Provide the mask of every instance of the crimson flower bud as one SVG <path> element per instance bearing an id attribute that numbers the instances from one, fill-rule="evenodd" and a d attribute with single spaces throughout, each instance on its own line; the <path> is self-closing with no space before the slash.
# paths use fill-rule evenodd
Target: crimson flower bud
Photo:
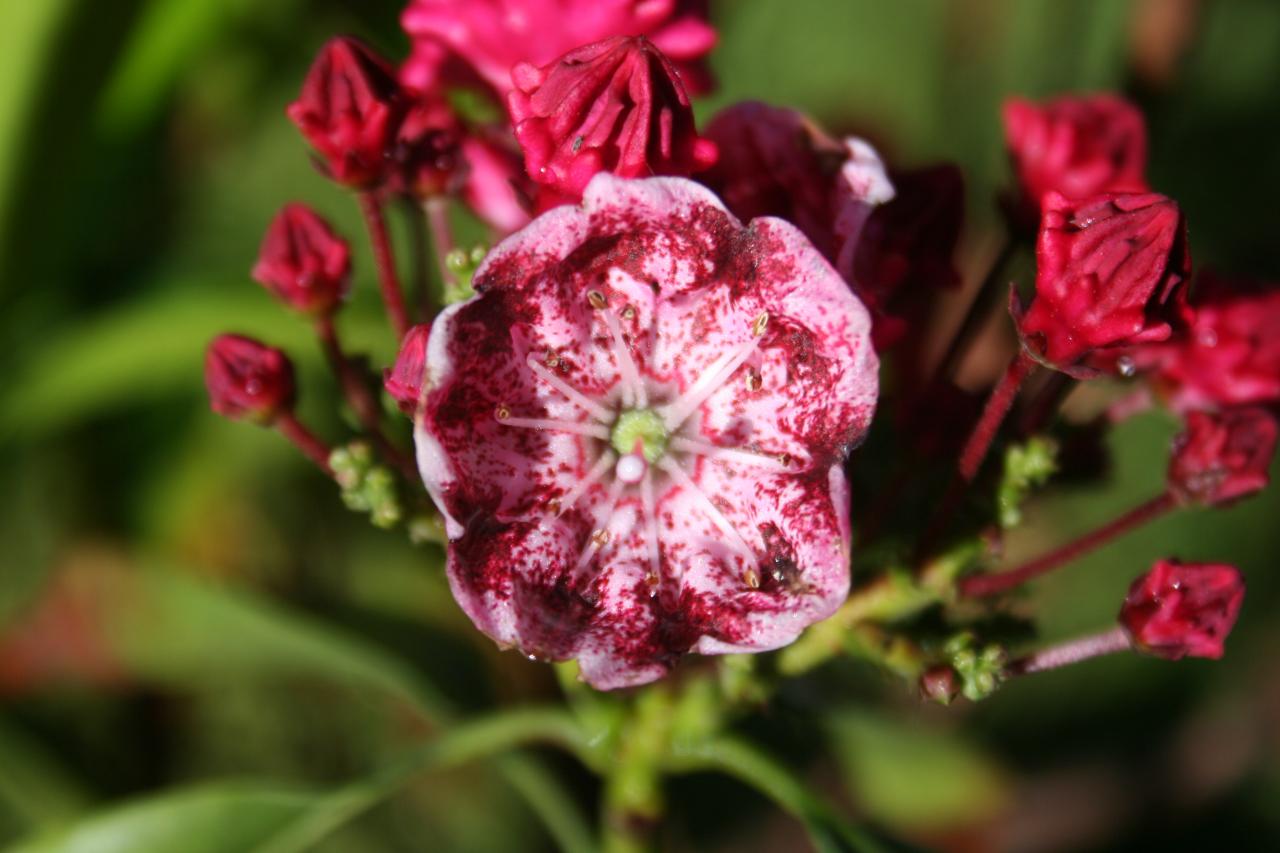
<path id="1" fill-rule="evenodd" d="M 350 250 L 346 241 L 337 236 L 325 220 L 303 204 L 291 203 L 282 208 L 268 228 L 251 275 L 291 308 L 309 314 L 325 315 L 335 310 L 347 294 L 350 276 Z"/>
<path id="2" fill-rule="evenodd" d="M 531 178 L 565 200 L 577 200 L 591 177 L 602 170 L 627 178 L 657 175 L 687 175 L 710 166 L 716 159 L 715 144 L 697 135 L 688 95 L 672 63 L 646 38 L 619 36 L 576 48 L 541 69 L 525 62 L 512 68 L 513 91 L 508 95 L 508 107 L 518 140 L 524 151 L 527 171 Z"/>
<path id="3" fill-rule="evenodd" d="M 1234 565 L 1183 563 L 1174 560 L 1160 560 L 1148 573 L 1134 580 L 1119 614 L 1119 620 L 1136 647 L 1145 653 L 1173 660 L 1186 656 L 1217 659 L 1223 655 L 1225 640 L 1235 622 L 1244 597 L 1245 586 L 1242 574 Z"/>
<path id="4" fill-rule="evenodd" d="M 1193 318 L 1187 333 L 1159 346 L 1143 348 L 1132 355 L 1139 368 L 1151 368 L 1155 384 L 1172 408 L 1181 411 L 1199 408 L 1280 402 L 1280 287 L 1253 282 L 1223 279 L 1209 273 L 1200 273 L 1196 285 Z"/>
<path id="5" fill-rule="evenodd" d="M 1051 191 L 1076 200 L 1107 192 L 1145 192 L 1148 188 L 1145 178 L 1147 141 L 1144 118 L 1136 107 L 1116 95 L 1100 94 L 1085 96 L 1065 96 L 1040 104 L 1016 98 L 1006 101 L 1003 108 L 1005 138 L 1023 195 L 1024 211 L 1034 217 Z"/>
<path id="6" fill-rule="evenodd" d="M 355 188 L 366 188 L 380 183 L 386 174 L 389 152 L 406 105 L 392 68 L 360 41 L 349 37 L 337 37 L 326 43 L 308 72 L 299 98 L 288 106 L 287 114 L 320 156 L 322 168 L 334 181 Z"/>
<path id="7" fill-rule="evenodd" d="M 1159 194 L 1106 194 L 1081 202 L 1072 201 L 1055 192 L 1046 197 L 1037 246 L 1037 274 L 1034 300 L 1024 313 L 1014 293 L 1012 309 L 1025 349 L 1048 366 L 1079 376 L 1091 375 L 1082 362 L 1094 355 L 1099 363 L 1120 348 L 1169 339 L 1174 323 L 1186 322 L 1185 282 L 1190 264 L 1182 216 L 1175 202 Z"/>
<path id="8" fill-rule="evenodd" d="M 451 192 L 458 188 L 465 174 L 465 162 L 460 151 L 463 129 L 449 104 L 440 98 L 423 95 L 416 98 L 406 113 L 397 133 L 392 154 L 395 166 L 392 176 L 393 186 L 397 191 L 423 199 Z"/>
<path id="9" fill-rule="evenodd" d="M 1269 481 L 1269 470 L 1280 430 L 1275 417 L 1262 408 L 1241 408 L 1214 414 L 1193 411 L 1186 416 L 1186 430 L 1175 439 L 1168 475 L 1169 489 L 1181 502 L 1209 506 L 1222 505 L 1248 496 L 1265 488 Z"/>
<path id="10" fill-rule="evenodd" d="M 249 420 L 267 425 L 292 407 L 294 395 L 294 373 L 292 363 L 283 352 L 250 338 L 231 334 L 223 334 L 215 338 L 207 348 L 205 364 L 205 381 L 213 411 L 228 418 Z"/>
<path id="11" fill-rule="evenodd" d="M 424 380 L 430 325 L 420 324 L 411 328 L 406 334 L 393 368 L 383 370 L 384 389 L 397 403 L 401 411 L 412 418 L 421 404 L 425 384 Z"/>
<path id="12" fill-rule="evenodd" d="M 960 694 L 962 687 L 960 677 L 950 665 L 940 664 L 929 668 L 923 672 L 919 679 L 919 687 L 922 698 L 933 701 L 945 706 L 951 704 Z"/>

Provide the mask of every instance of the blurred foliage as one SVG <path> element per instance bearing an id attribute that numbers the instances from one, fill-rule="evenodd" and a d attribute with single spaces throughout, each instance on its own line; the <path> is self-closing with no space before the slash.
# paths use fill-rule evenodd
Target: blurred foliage
<path id="1" fill-rule="evenodd" d="M 253 849 L 306 818 L 324 850 L 529 849 L 587 847 L 578 802 L 593 802 L 597 784 L 577 764 L 540 754 L 430 773 L 400 787 L 378 788 L 389 761 L 443 720 L 559 696 L 548 668 L 499 653 L 467 624 L 446 593 L 440 552 L 373 529 L 273 434 L 214 420 L 202 399 L 200 360 L 205 341 L 219 330 L 245 331 L 286 347 L 299 363 L 303 416 L 336 441 L 346 430 L 331 414 L 336 394 L 306 324 L 284 314 L 246 276 L 264 226 L 284 201 L 307 200 L 352 236 L 361 230 L 351 201 L 316 175 L 283 111 L 317 46 L 335 31 L 357 32 L 396 57 L 406 52 L 395 1 L 11 0 L 0 11 L 0 488 L 9 499 L 0 520 L 0 624 L 29 638 L 23 656 L 0 660 L 0 841 L 24 851 L 227 851 Z M 727 742 L 684 758 L 696 781 L 672 789 L 672 849 L 788 849 L 803 843 L 797 829 L 742 785 L 703 772 L 726 772 L 807 822 L 815 844 L 880 850 L 877 842 L 831 827 L 829 804 L 810 801 L 792 777 L 809 779 L 840 809 L 929 844 L 952 849 L 1081 850 L 1273 849 L 1280 845 L 1280 698 L 1277 694 L 1277 492 L 1227 511 L 1178 513 L 1035 585 L 1026 602 L 1049 639 L 1108 625 L 1127 583 L 1158 554 L 1238 562 L 1249 577 L 1250 594 L 1226 660 L 1217 664 L 1115 658 L 1011 684 L 985 703 L 922 715 L 899 685 L 850 660 L 797 680 L 742 726 L 784 761 Z M 1266 0 L 967 0 L 721 0 L 712 9 L 723 39 L 713 58 L 721 87 L 698 114 L 746 97 L 800 106 L 834 128 L 863 132 L 903 165 L 956 159 L 970 181 L 970 248 L 988 244 L 1005 169 L 997 117 L 1001 97 L 1106 87 L 1127 90 L 1150 116 L 1153 184 L 1184 204 L 1198 262 L 1233 272 L 1280 277 L 1280 208 L 1257 194 L 1280 185 L 1280 5 Z M 1030 497 L 1005 555 L 1012 562 L 1092 527 L 1159 490 L 1173 423 L 1154 413 L 1127 422 L 1109 438 L 1106 477 Z M 358 288 L 340 321 L 345 339 L 380 367 L 391 358 L 364 242 L 355 240 Z M 1190 11 L 1190 42 L 1160 71 L 1138 21 Z"/>

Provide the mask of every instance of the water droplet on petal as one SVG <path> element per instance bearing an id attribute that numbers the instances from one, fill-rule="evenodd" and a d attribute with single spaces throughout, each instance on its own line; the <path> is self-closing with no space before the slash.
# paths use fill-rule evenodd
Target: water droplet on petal
<path id="1" fill-rule="evenodd" d="M 1128 356 L 1122 356 L 1117 359 L 1116 366 L 1119 373 L 1125 377 L 1132 377 L 1136 371 L 1136 367 L 1132 358 Z"/>

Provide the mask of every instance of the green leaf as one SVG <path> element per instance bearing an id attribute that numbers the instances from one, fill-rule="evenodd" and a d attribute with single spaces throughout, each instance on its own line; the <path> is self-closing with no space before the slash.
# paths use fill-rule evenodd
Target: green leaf
<path id="1" fill-rule="evenodd" d="M 414 669 L 400 659 L 337 628 L 300 615 L 242 592 L 202 583 L 180 573 L 152 569 L 128 573 L 116 586 L 113 596 L 101 603 L 109 648 L 127 671 L 147 679 L 187 687 L 201 687 L 220 679 L 257 679 L 291 675 L 308 675 L 383 693 L 407 702 L 429 719 L 439 719 L 447 703 Z"/>
<path id="2" fill-rule="evenodd" d="M 91 817 L 68 827 L 43 833 L 10 849 L 9 853 L 180 853 L 243 853 L 307 810 L 316 800 L 312 796 L 251 784 L 220 784 L 170 793 L 123 806 Z"/>
<path id="3" fill-rule="evenodd" d="M 999 769 L 979 751 L 950 734 L 895 721 L 863 712 L 846 711 L 833 716 L 829 722 L 837 756 L 858 805 L 874 818 L 896 828 L 918 832 L 975 824 L 991 818 L 1004 805 L 1008 793 L 1005 779 Z"/>
<path id="4" fill-rule="evenodd" d="M 13 812 L 28 824 L 43 825 L 70 818 L 84 810 L 89 802 L 89 796 L 69 773 L 58 764 L 55 757 L 0 718 L 0 801 L 8 805 Z"/>

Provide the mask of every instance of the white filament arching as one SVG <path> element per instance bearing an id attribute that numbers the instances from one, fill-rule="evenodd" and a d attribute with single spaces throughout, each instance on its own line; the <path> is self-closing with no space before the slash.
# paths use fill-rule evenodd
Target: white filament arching
<path id="1" fill-rule="evenodd" d="M 721 388 L 737 369 L 756 349 L 760 340 L 759 336 L 753 334 L 750 339 L 716 359 L 680 397 L 658 409 L 666 429 L 671 432 L 677 429 L 714 393 Z"/>
<path id="2" fill-rule="evenodd" d="M 498 419 L 499 423 L 509 426 L 546 431 L 558 431 L 587 436 L 606 441 L 610 438 L 610 431 L 606 426 L 595 423 L 584 423 L 551 419 L 531 418 L 509 416 Z"/>
<path id="3" fill-rule="evenodd" d="M 651 469 L 646 469 L 640 486 L 642 510 L 644 516 L 645 536 L 645 541 L 651 575 L 656 579 L 660 579 L 660 558 L 656 511 L 656 502 L 654 493 L 653 478 Z"/>
<path id="4" fill-rule="evenodd" d="M 641 379 L 638 369 L 625 342 L 618 319 L 608 309 L 601 312 L 612 339 L 615 358 L 618 364 L 624 390 L 624 402 L 628 407 L 643 408 L 648 406 L 647 390 L 645 384 Z"/>
<path id="5" fill-rule="evenodd" d="M 755 556 L 752 550 L 730 521 L 723 515 L 710 499 L 674 459 L 670 457 L 665 457 L 657 463 L 676 480 L 678 484 L 690 491 L 714 524 L 726 537 L 733 549 L 738 551 L 751 564 L 755 564 Z"/>
<path id="6" fill-rule="evenodd" d="M 784 471 L 789 469 L 778 457 L 736 448 L 723 447 L 682 436 L 675 436 L 669 440 L 669 448 L 706 457 L 717 461 L 734 462 L 775 471 Z"/>
<path id="7" fill-rule="evenodd" d="M 616 480 L 610 485 L 603 522 L 600 522 L 598 516 L 593 517 L 594 526 L 576 563 L 574 573 L 579 575 L 587 566 L 594 555 L 609 542 L 598 544 L 595 537 L 598 530 L 608 532 L 611 526 L 614 512 L 624 485 L 621 480 Z"/>
<path id="8" fill-rule="evenodd" d="M 574 506 L 584 493 L 593 485 L 600 480 L 609 469 L 613 466 L 616 456 L 612 450 L 606 450 L 583 478 L 576 483 L 560 500 L 560 508 L 556 516 L 562 515 Z"/>
<path id="9" fill-rule="evenodd" d="M 602 405 L 592 400 L 582 393 L 571 386 L 539 361 L 532 353 L 527 356 L 527 363 L 530 369 L 540 378 L 546 382 L 579 407 L 586 411 L 599 422 L 607 424 L 613 419 L 613 413 Z"/>

